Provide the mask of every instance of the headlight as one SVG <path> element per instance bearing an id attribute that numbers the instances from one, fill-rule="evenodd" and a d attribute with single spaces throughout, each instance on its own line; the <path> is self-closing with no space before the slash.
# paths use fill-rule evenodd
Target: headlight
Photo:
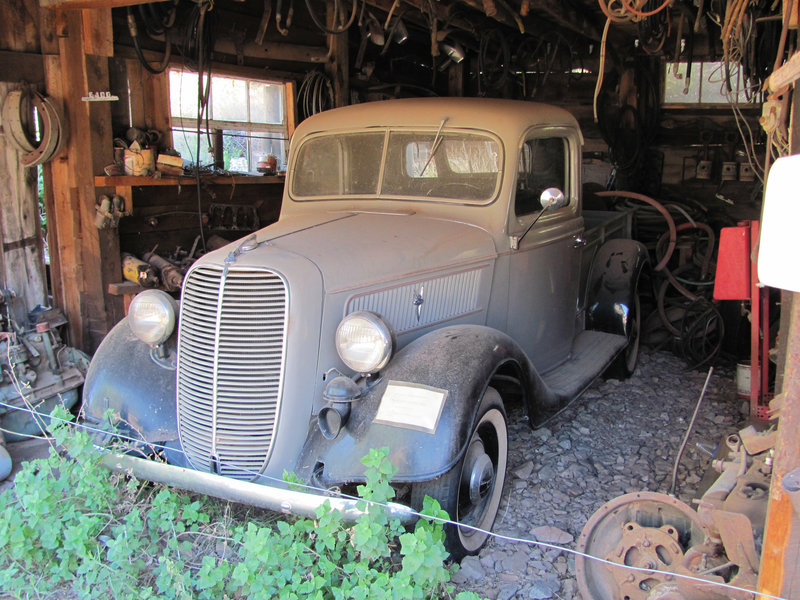
<path id="1" fill-rule="evenodd" d="M 340 357 L 347 366 L 358 373 L 372 373 L 378 371 L 388 363 L 392 350 L 392 340 L 391 333 L 387 325 L 375 314 L 365 311 L 357 311 L 346 316 L 339 325 L 336 332 L 336 347 Z"/>
<path id="2" fill-rule="evenodd" d="M 165 292 L 158 290 L 147 290 L 138 294 L 131 302 L 128 315 L 128 323 L 133 333 L 142 341 L 152 346 L 162 344 L 172 333 L 174 329 L 176 312 L 174 300 Z"/>

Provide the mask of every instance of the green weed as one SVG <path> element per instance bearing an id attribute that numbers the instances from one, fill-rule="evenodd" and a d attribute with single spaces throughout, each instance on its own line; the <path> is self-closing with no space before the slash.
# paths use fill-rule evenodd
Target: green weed
<path id="1" fill-rule="evenodd" d="M 392 500 L 395 490 L 388 484 L 395 470 L 388 460 L 386 449 L 372 451 L 362 461 L 367 468 L 366 483 L 358 488 L 366 514 L 354 525 L 344 524 L 338 514 L 326 508 L 319 509 L 316 519 L 276 520 L 274 515 L 254 518 L 252 510 L 243 521 L 231 517 L 230 505 L 114 474 L 99 466 L 100 455 L 87 434 L 61 423 L 52 426 L 52 434 L 64 455 L 52 448 L 48 458 L 28 462 L 15 479 L 15 487 L 0 494 L 0 598 L 161 599 L 189 599 L 259 598 L 331 600 L 395 600 L 439 598 L 475 599 L 476 595 L 464 591 L 456 595 L 450 580 L 454 567 L 446 565 L 442 525 L 422 519 L 409 532 L 395 519 L 390 519 L 377 504 Z M 426 499 L 424 513 L 434 516 L 446 516 L 435 500 Z M 70 416 L 63 410 L 53 415 L 64 420 Z"/>

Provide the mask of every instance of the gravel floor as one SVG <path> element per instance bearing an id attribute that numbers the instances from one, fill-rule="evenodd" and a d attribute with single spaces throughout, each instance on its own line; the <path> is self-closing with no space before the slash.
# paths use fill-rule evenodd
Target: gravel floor
<path id="1" fill-rule="evenodd" d="M 578 401 L 539 430 L 531 430 L 521 406 L 508 406 L 510 444 L 507 478 L 494 532 L 508 536 L 538 540 L 572 548 L 588 518 L 606 502 L 627 492 L 646 491 L 668 492 L 674 460 L 699 397 L 708 371 L 686 371 L 684 363 L 669 353 L 643 350 L 634 376 L 627 381 L 597 381 Z M 581 599 L 576 583 L 573 555 L 555 550 L 492 539 L 477 557 L 467 557 L 455 577 L 459 589 L 470 589 L 489 599 Z M 742 421 L 732 368 L 716 368 L 679 470 L 678 497 L 689 505 L 697 495 L 697 487 L 710 464 L 710 459 L 696 448 L 697 441 L 717 445 L 725 435 L 740 428 Z"/>

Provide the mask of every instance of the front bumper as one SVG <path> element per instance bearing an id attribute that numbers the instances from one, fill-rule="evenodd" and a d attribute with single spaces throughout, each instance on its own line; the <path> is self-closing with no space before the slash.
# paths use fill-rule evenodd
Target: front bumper
<path id="1" fill-rule="evenodd" d="M 359 500 L 299 491 L 241 481 L 222 476 L 117 453 L 108 453 L 100 460 L 103 466 L 113 471 L 132 475 L 139 479 L 160 483 L 186 490 L 219 498 L 225 500 L 246 504 L 279 512 L 313 519 L 317 518 L 317 510 L 327 502 L 332 510 L 338 512 L 346 522 L 355 522 L 365 511 L 358 508 Z M 389 502 L 385 506 L 388 517 L 398 519 L 405 525 L 413 524 L 419 518 L 411 509 L 401 504 Z"/>

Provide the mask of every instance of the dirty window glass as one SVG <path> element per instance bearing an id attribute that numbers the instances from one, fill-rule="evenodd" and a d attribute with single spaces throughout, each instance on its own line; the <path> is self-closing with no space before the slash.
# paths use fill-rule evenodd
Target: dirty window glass
<path id="1" fill-rule="evenodd" d="M 298 199 L 315 198 L 323 196 L 370 196 L 409 197 L 414 199 L 449 200 L 468 202 L 483 202 L 493 199 L 499 182 L 502 159 L 499 143 L 493 138 L 482 134 L 444 131 L 435 147 L 436 132 L 389 131 L 388 136 L 384 130 L 312 137 L 304 142 L 300 148 L 292 177 L 291 194 Z M 382 164 L 385 144 L 386 161 Z M 382 180 L 382 189 L 377 188 Z"/>
<path id="2" fill-rule="evenodd" d="M 559 137 L 533 139 L 526 141 L 521 150 L 519 160 L 515 202 L 515 216 L 520 216 L 538 212 L 541 208 L 539 200 L 541 194 L 545 189 L 553 187 L 557 188 L 565 194 L 569 194 L 566 177 L 567 173 L 568 148 L 566 139 Z"/>
<path id="3" fill-rule="evenodd" d="M 478 134 L 443 131 L 435 148 L 436 133 L 404 132 L 392 132 L 389 137 L 385 178 L 382 193 L 388 195 L 393 195 L 473 201 L 485 201 L 493 197 L 499 179 L 501 160 L 500 147 L 494 139 Z"/>
<path id="4" fill-rule="evenodd" d="M 343 195 L 375 195 L 377 191 L 385 133 L 379 132 L 332 136 L 321 136 L 310 139 L 301 146 L 296 162 L 292 188 L 293 194 L 300 197 L 338 196 Z"/>

